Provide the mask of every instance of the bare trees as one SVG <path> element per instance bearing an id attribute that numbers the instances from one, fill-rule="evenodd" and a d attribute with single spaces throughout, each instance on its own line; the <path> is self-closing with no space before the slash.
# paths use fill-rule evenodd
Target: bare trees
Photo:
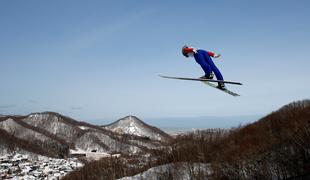
<path id="1" fill-rule="evenodd" d="M 301 101 L 290 104 L 252 124 L 246 126 L 235 132 L 230 134 L 222 143 L 220 149 L 222 150 L 217 155 L 221 167 L 216 169 L 221 172 L 215 173 L 225 177 L 237 177 L 241 179 L 254 178 L 270 178 L 274 177 L 282 179 L 285 178 L 299 176 L 308 174 L 310 172 L 309 165 L 310 135 L 309 131 L 310 121 L 310 105 L 309 101 Z"/>
<path id="2" fill-rule="evenodd" d="M 254 123 L 229 130 L 219 129 L 212 129 L 185 134 L 179 136 L 168 146 L 164 149 L 150 151 L 152 154 L 148 162 L 141 166 L 128 166 L 126 158 L 122 160 L 110 158 L 91 163 L 78 172 L 73 173 L 65 179 L 68 179 L 98 179 L 101 172 L 101 179 L 107 179 L 132 175 L 143 171 L 151 167 L 158 166 L 165 164 L 178 164 L 179 162 L 186 163 L 186 166 L 192 179 L 204 179 L 208 177 L 211 179 L 267 179 L 310 178 L 310 101 L 306 100 L 292 103 L 270 114 Z M 178 175 L 169 171 L 165 171 L 158 177 L 177 177 Z M 206 165 L 200 169 L 207 169 L 207 171 L 199 170 L 195 170 L 195 164 L 200 163 Z M 140 162 L 138 156 L 136 160 L 131 162 Z"/>
<path id="3" fill-rule="evenodd" d="M 177 137 L 176 141 L 171 145 L 172 151 L 164 155 L 162 159 L 172 162 L 198 162 L 211 163 L 214 178 L 261 179 L 280 178 L 280 179 L 292 177 L 304 176 L 310 173 L 310 101 L 306 100 L 289 104 L 254 123 L 241 127 L 229 130 L 215 130 L 201 131 Z"/>

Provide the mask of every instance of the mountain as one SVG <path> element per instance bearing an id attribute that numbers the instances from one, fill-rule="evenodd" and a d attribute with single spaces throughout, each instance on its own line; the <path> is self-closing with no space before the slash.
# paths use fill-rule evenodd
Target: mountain
<path id="1" fill-rule="evenodd" d="M 39 128 L 35 128 L 27 124 L 22 120 L 27 117 L 19 116 L 9 116 L 5 117 L 0 118 L 0 128 L 5 136 L 1 137 L 2 141 L 9 143 L 7 142 L 5 138 L 8 137 L 14 138 L 16 142 L 26 142 L 33 145 L 34 149 L 42 149 L 45 155 L 49 155 L 53 154 L 56 156 L 63 156 L 68 153 L 69 147 L 69 145 L 61 139 Z"/>
<path id="2" fill-rule="evenodd" d="M 163 147 L 162 142 L 137 136 L 131 136 L 119 134 L 107 129 L 84 122 L 77 121 L 69 117 L 53 112 L 43 112 L 41 113 L 33 113 L 26 116 L 6 116 L 0 117 L 0 132 L 6 135 L 1 137 L 3 144 L 7 144 L 11 141 L 7 141 L 8 138 L 14 138 L 14 141 L 19 142 L 26 142 L 34 148 L 27 149 L 29 150 L 34 149 L 37 153 L 50 156 L 63 157 L 69 156 L 70 152 L 87 153 L 94 152 L 111 154 L 115 153 L 128 154 L 133 154 L 146 153 L 152 149 L 157 149 Z M 169 139 L 169 135 L 164 134 L 162 137 Z M 16 143 L 14 147 L 19 147 Z M 158 133 L 162 133 L 159 130 Z"/>
<path id="3" fill-rule="evenodd" d="M 149 125 L 144 122 L 136 117 L 131 115 L 120 119 L 115 122 L 105 126 L 103 126 L 104 128 L 120 134 L 127 134 L 132 135 L 149 138 L 153 140 L 162 141 L 167 141 L 171 140 L 171 138 L 168 134 L 157 128 Z"/>
<path id="4" fill-rule="evenodd" d="M 81 169 L 65 177 L 64 180 L 76 179 L 81 177 L 84 179 L 118 179 L 122 178 L 127 180 L 140 179 L 245 179 L 310 179 L 310 100 L 304 100 L 288 104 L 279 109 L 252 123 L 246 125 L 228 129 L 211 129 L 186 133 L 177 136 L 172 142 L 168 144 L 166 149 L 159 150 L 146 159 L 142 156 L 138 156 L 128 159 L 124 157 L 113 159 L 114 158 L 103 159 L 86 165 Z"/>

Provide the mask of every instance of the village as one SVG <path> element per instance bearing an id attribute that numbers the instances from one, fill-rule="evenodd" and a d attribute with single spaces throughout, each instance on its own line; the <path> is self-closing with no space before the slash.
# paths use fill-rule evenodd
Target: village
<path id="1" fill-rule="evenodd" d="M 25 179 L 29 180 L 34 179 L 56 179 L 54 180 L 60 179 L 70 172 L 76 170 L 84 165 L 76 158 L 60 159 L 50 158 L 42 156 L 35 158 L 35 159 L 25 154 L 14 153 L 9 155 L 0 156 L 0 179 L 16 179 L 20 180 Z"/>

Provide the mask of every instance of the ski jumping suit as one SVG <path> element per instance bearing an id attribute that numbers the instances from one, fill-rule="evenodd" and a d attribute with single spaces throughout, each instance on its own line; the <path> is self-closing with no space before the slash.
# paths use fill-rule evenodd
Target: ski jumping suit
<path id="1" fill-rule="evenodd" d="M 194 53 L 194 57 L 196 61 L 202 68 L 207 76 L 214 72 L 215 76 L 216 76 L 217 80 L 223 80 L 223 77 L 221 73 L 217 67 L 215 65 L 210 56 L 214 57 L 214 53 L 199 49 L 198 49 L 196 53 Z"/>

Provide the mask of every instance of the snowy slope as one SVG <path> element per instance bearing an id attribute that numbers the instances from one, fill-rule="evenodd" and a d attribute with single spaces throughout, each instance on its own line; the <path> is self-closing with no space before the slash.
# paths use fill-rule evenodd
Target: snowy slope
<path id="1" fill-rule="evenodd" d="M 9 118 L 8 120 L 0 122 L 0 128 L 6 130 L 8 133 L 13 135 L 18 138 L 25 140 L 35 140 L 44 143 L 46 142 L 53 143 L 57 144 L 57 142 L 53 139 L 43 134 L 28 128 L 26 128 L 15 122 L 13 119 Z"/>
<path id="2" fill-rule="evenodd" d="M 104 126 L 104 128 L 111 130 L 114 132 L 122 134 L 127 134 L 134 135 L 142 137 L 146 137 L 154 140 L 163 141 L 167 141 L 171 139 L 169 135 L 157 128 L 149 125 L 145 123 L 136 117 L 134 116 L 127 116 L 123 118 L 122 118 L 111 124 Z"/>
<path id="3" fill-rule="evenodd" d="M 41 128 L 47 131 L 52 134 L 56 135 L 61 138 L 68 142 L 72 142 L 78 135 L 80 131 L 80 129 L 69 123 L 64 120 L 60 115 L 53 113 L 49 113 L 45 112 L 47 113 L 35 113 L 31 114 L 22 120 L 24 122 L 32 126 Z"/>
<path id="4" fill-rule="evenodd" d="M 17 119 L 14 119 L 14 117 L 9 117 L 8 119 L 0 121 L 0 127 L 1 133 L 0 144 L 10 148 L 16 149 L 17 147 L 24 148 L 37 153 L 42 153 L 46 155 L 59 156 L 66 156 L 67 152 L 68 146 L 65 142 L 60 140 L 59 138 L 37 128 L 31 127 Z"/>
<path id="5" fill-rule="evenodd" d="M 131 177 L 124 177 L 118 180 L 138 180 L 145 179 L 149 180 L 168 179 L 176 179 L 189 180 L 193 179 L 194 176 L 196 180 L 197 179 L 201 179 L 205 180 L 209 179 L 207 178 L 211 173 L 210 169 L 211 169 L 209 164 L 199 163 L 176 163 L 172 164 L 167 164 L 151 168 L 146 171 Z"/>

